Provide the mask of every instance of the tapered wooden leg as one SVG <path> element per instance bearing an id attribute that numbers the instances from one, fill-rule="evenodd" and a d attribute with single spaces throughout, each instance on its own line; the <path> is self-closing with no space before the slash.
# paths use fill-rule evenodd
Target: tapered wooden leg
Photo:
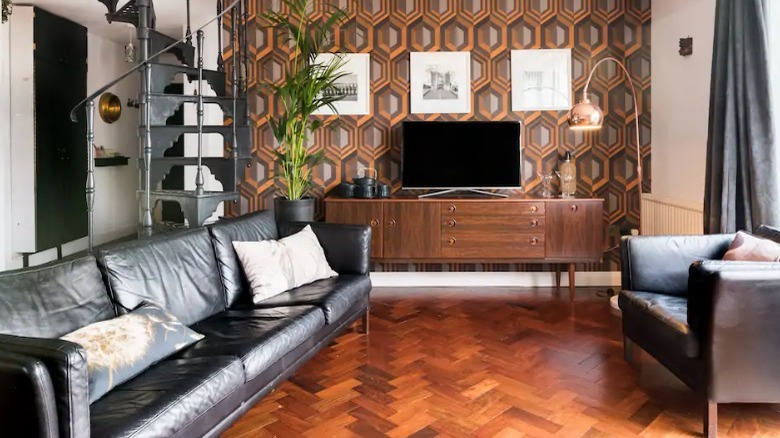
<path id="1" fill-rule="evenodd" d="M 574 301 L 575 291 L 575 264 L 571 263 L 568 268 L 569 280 L 570 301 Z"/>
<path id="2" fill-rule="evenodd" d="M 708 401 L 707 404 L 704 417 L 704 436 L 708 438 L 717 438 L 717 430 L 718 404 L 714 402 Z"/>
<path id="3" fill-rule="evenodd" d="M 560 289 L 561 283 L 561 265 L 556 263 L 554 266 L 555 266 L 555 280 L 556 288 Z"/>
<path id="4" fill-rule="evenodd" d="M 640 350 L 639 349 L 632 340 L 625 336 L 624 337 L 624 360 L 630 364 L 633 364 L 637 362 L 639 358 L 640 354 Z"/>
<path id="5" fill-rule="evenodd" d="M 370 315 L 370 311 L 367 307 L 366 311 L 362 317 L 361 326 L 359 332 L 365 334 L 369 334 L 370 325 L 369 323 Z"/>

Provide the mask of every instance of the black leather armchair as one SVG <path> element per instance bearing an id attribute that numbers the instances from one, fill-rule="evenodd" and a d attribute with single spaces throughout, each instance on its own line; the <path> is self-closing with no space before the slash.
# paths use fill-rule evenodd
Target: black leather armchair
<path id="1" fill-rule="evenodd" d="M 734 235 L 709 235 L 705 236 L 673 236 L 627 237 L 621 242 L 622 260 L 622 290 L 619 297 L 620 308 L 623 312 L 623 330 L 626 361 L 633 361 L 636 346 L 640 347 L 666 367 L 695 392 L 706 398 L 707 404 L 704 419 L 704 432 L 707 437 L 717 436 L 717 407 L 718 403 L 763 402 L 780 403 L 780 282 L 780 263 L 721 261 Z M 767 228 L 762 228 L 766 237 L 773 237 Z"/>

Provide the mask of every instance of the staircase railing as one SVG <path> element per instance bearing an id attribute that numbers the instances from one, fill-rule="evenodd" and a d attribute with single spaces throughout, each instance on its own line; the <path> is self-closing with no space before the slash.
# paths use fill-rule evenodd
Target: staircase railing
<path id="1" fill-rule="evenodd" d="M 94 207 L 95 199 L 94 156 L 94 127 L 96 99 L 111 88 L 133 74 L 145 69 L 142 79 L 142 116 L 145 127 L 144 138 L 144 169 L 145 209 L 142 224 L 144 228 L 150 230 L 152 226 L 151 207 L 151 187 L 150 176 L 152 144 L 151 137 L 151 113 L 149 106 L 151 91 L 151 63 L 180 44 L 191 41 L 193 33 L 190 29 L 188 0 L 188 24 L 185 36 L 148 57 L 148 46 L 145 42 L 141 44 L 141 62 L 90 94 L 72 109 L 70 117 L 73 122 L 78 122 L 78 111 L 86 110 L 87 124 L 88 167 L 85 192 L 88 215 L 88 247 L 91 252 L 94 246 Z M 222 18 L 232 10 L 232 20 L 231 40 L 236 41 L 236 16 L 239 15 L 243 22 L 243 32 L 239 30 L 238 41 L 247 42 L 245 27 L 248 21 L 247 7 L 241 8 L 247 0 L 233 0 L 228 7 L 222 8 L 222 0 L 217 0 L 219 5 L 217 15 L 193 31 L 198 35 L 198 110 L 198 167 L 196 181 L 197 190 L 202 192 L 203 188 L 202 160 L 203 124 L 204 105 L 202 96 L 203 74 L 203 30 L 216 21 L 219 26 L 218 35 L 221 42 L 222 26 Z M 233 71 L 241 69 L 242 60 L 248 70 L 247 60 L 236 54 L 233 47 L 234 64 Z M 236 135 L 233 135 L 233 157 L 237 157 Z M 233 89 L 233 97 L 235 103 L 237 87 L 234 78 Z M 141 7 L 138 12 L 142 15 L 148 13 L 147 8 Z M 233 124 L 235 132 L 236 113 L 234 102 Z M 243 57 L 248 57 L 247 47 L 244 47 Z M 144 38 L 148 39 L 148 31 Z M 143 16 L 138 20 L 143 22 Z M 222 56 L 220 47 L 220 61 Z"/>

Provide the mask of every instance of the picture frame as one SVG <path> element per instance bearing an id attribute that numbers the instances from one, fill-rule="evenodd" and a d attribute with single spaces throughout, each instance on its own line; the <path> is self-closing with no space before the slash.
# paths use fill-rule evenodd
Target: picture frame
<path id="1" fill-rule="evenodd" d="M 470 113 L 472 104 L 471 63 L 471 53 L 467 51 L 458 52 L 410 52 L 410 87 L 411 113 L 418 114 L 455 113 Z"/>
<path id="2" fill-rule="evenodd" d="M 370 115 L 371 102 L 370 83 L 370 53 L 347 53 L 343 54 L 321 53 L 315 59 L 315 63 L 326 64 L 332 62 L 335 57 L 344 57 L 345 63 L 341 70 L 347 75 L 338 82 L 335 92 L 342 92 L 346 96 L 341 100 L 333 102 L 339 115 Z M 333 110 L 326 106 L 316 111 L 314 115 L 334 115 Z"/>
<path id="3" fill-rule="evenodd" d="M 542 110 L 567 111 L 572 107 L 572 49 L 532 49 L 530 50 L 511 50 L 512 111 L 538 111 Z"/>

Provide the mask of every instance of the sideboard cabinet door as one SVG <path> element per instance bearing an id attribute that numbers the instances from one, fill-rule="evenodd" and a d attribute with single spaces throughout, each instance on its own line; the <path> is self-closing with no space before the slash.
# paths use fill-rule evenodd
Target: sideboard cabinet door
<path id="1" fill-rule="evenodd" d="M 562 200 L 546 203 L 546 258 L 551 259 L 562 259 L 575 260 L 579 259 L 598 260 L 603 256 L 604 245 L 603 238 L 604 224 L 602 203 L 573 199 L 569 201 Z"/>
<path id="2" fill-rule="evenodd" d="M 436 258 L 440 256 L 441 217 L 439 204 L 434 202 L 389 202 L 384 204 L 383 216 L 384 220 L 384 237 L 383 256 L 387 259 L 411 259 Z"/>
<path id="3" fill-rule="evenodd" d="M 336 223 L 371 226 L 372 232 L 372 241 L 371 258 L 382 258 L 383 252 L 383 211 L 381 201 L 341 202 L 332 201 L 326 203 L 326 221 L 329 223 Z"/>

